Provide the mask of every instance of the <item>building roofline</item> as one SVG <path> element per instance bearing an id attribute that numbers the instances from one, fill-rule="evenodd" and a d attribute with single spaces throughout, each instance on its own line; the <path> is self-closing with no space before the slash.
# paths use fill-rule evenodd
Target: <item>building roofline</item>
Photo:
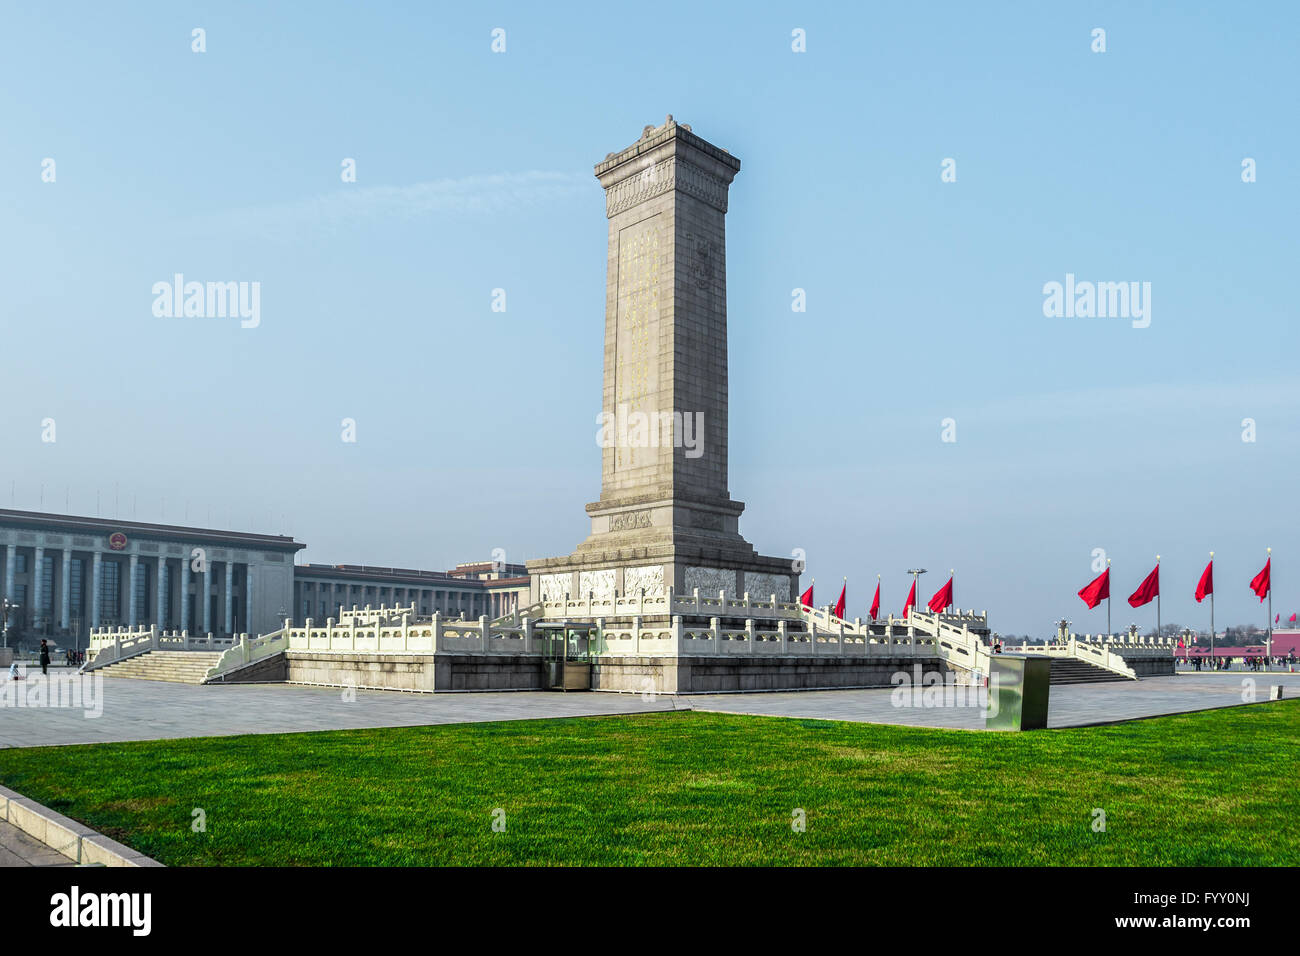
<path id="1" fill-rule="evenodd" d="M 464 586 L 474 589 L 489 589 L 506 586 L 523 586 L 530 582 L 530 577 L 487 579 L 459 577 L 447 572 L 359 565 L 332 565 L 305 563 L 294 565 L 295 578 L 312 576 L 355 579 L 361 578 L 379 582 L 402 582 Z"/>
<path id="2" fill-rule="evenodd" d="M 5 509 L 0 509 L 0 523 L 10 523 L 30 526 L 33 530 L 58 531 L 113 532 L 185 540 L 199 538 L 238 544 L 250 547 L 282 549 L 295 552 L 307 546 L 303 543 L 295 541 L 291 536 L 270 535 L 125 520 L 66 515 Z"/>

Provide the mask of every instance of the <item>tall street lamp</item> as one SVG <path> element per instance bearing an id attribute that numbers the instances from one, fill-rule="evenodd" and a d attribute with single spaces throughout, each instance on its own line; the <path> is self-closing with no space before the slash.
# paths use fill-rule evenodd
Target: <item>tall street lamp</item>
<path id="1" fill-rule="evenodd" d="M 20 605 L 11 601 L 7 598 L 0 599 L 0 631 L 3 635 L 3 647 L 8 648 L 7 641 L 11 612 L 19 609 Z"/>
<path id="2" fill-rule="evenodd" d="M 919 602 L 921 594 L 919 587 L 919 575 L 926 573 L 926 569 L 910 569 L 906 572 L 912 574 L 914 578 L 914 586 L 913 591 L 916 603 L 914 607 L 919 606 Z"/>

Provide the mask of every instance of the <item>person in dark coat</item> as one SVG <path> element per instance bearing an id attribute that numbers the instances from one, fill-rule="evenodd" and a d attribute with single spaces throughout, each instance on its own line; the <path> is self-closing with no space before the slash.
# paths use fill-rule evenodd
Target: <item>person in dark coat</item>
<path id="1" fill-rule="evenodd" d="M 42 674 L 48 674 L 48 668 L 50 661 L 49 648 L 46 640 L 42 639 L 40 647 L 40 654 L 39 659 L 42 670 Z"/>

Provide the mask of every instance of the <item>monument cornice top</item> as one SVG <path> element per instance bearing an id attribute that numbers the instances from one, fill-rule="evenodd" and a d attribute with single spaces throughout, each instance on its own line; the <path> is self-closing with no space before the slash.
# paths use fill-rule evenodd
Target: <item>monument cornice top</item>
<path id="1" fill-rule="evenodd" d="M 677 123 L 670 113 L 666 118 L 665 123 L 658 127 L 648 125 L 644 128 L 641 138 L 634 144 L 618 152 L 607 154 L 606 158 L 594 167 L 596 177 L 601 178 L 619 166 L 657 149 L 674 140 L 694 148 L 735 172 L 740 168 L 740 160 L 725 150 L 712 144 L 692 132 L 689 125 Z"/>

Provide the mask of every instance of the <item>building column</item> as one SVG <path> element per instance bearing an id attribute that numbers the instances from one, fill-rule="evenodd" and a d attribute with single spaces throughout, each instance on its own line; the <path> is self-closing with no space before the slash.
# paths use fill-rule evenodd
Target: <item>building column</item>
<path id="1" fill-rule="evenodd" d="M 92 584 L 91 607 L 91 627 L 96 628 L 100 627 L 102 588 L 102 552 L 97 549 L 92 553 Z"/>
<path id="2" fill-rule="evenodd" d="M 138 556 L 133 553 L 128 556 L 129 567 L 128 584 L 128 626 L 132 628 L 137 627 L 139 609 L 136 601 L 139 570 Z"/>
<path id="3" fill-rule="evenodd" d="M 40 630 L 44 630 L 43 625 L 47 611 L 44 602 L 44 591 L 43 587 L 44 577 L 44 547 L 38 546 L 34 548 L 34 556 L 32 572 L 29 576 L 31 583 L 29 591 L 29 600 L 32 606 L 30 620 L 34 626 Z"/>
<path id="4" fill-rule="evenodd" d="M 234 561 L 225 561 L 225 619 L 223 623 L 225 633 L 233 634 L 234 602 L 233 589 Z"/>
<path id="5" fill-rule="evenodd" d="M 191 565 L 189 556 L 182 556 L 181 561 L 181 584 L 180 605 L 181 609 L 180 630 L 188 630 L 190 626 L 190 619 L 191 599 L 190 595 L 191 575 Z"/>
<path id="6" fill-rule="evenodd" d="M 200 573 L 200 593 L 202 616 L 202 627 L 199 634 L 206 635 L 212 631 L 211 609 L 211 596 L 210 592 L 212 565 L 205 557 L 203 569 Z"/>
<path id="7" fill-rule="evenodd" d="M 246 609 L 245 632 L 251 635 L 255 633 L 253 628 L 254 598 L 254 577 L 251 564 L 245 563 L 245 597 Z"/>
<path id="8" fill-rule="evenodd" d="M 70 626 L 70 571 L 72 556 L 72 550 L 66 547 L 62 553 L 61 593 L 60 608 L 60 628 L 66 631 Z"/>
<path id="9" fill-rule="evenodd" d="M 5 574 L 4 597 L 11 601 L 15 600 L 15 577 L 16 555 L 16 545 L 9 543 L 6 547 L 6 559 Z"/>
<path id="10" fill-rule="evenodd" d="M 166 557 L 160 555 L 157 562 L 156 571 L 156 606 L 155 623 L 160 631 L 165 629 L 167 625 L 166 614 L 169 585 L 167 561 Z"/>

